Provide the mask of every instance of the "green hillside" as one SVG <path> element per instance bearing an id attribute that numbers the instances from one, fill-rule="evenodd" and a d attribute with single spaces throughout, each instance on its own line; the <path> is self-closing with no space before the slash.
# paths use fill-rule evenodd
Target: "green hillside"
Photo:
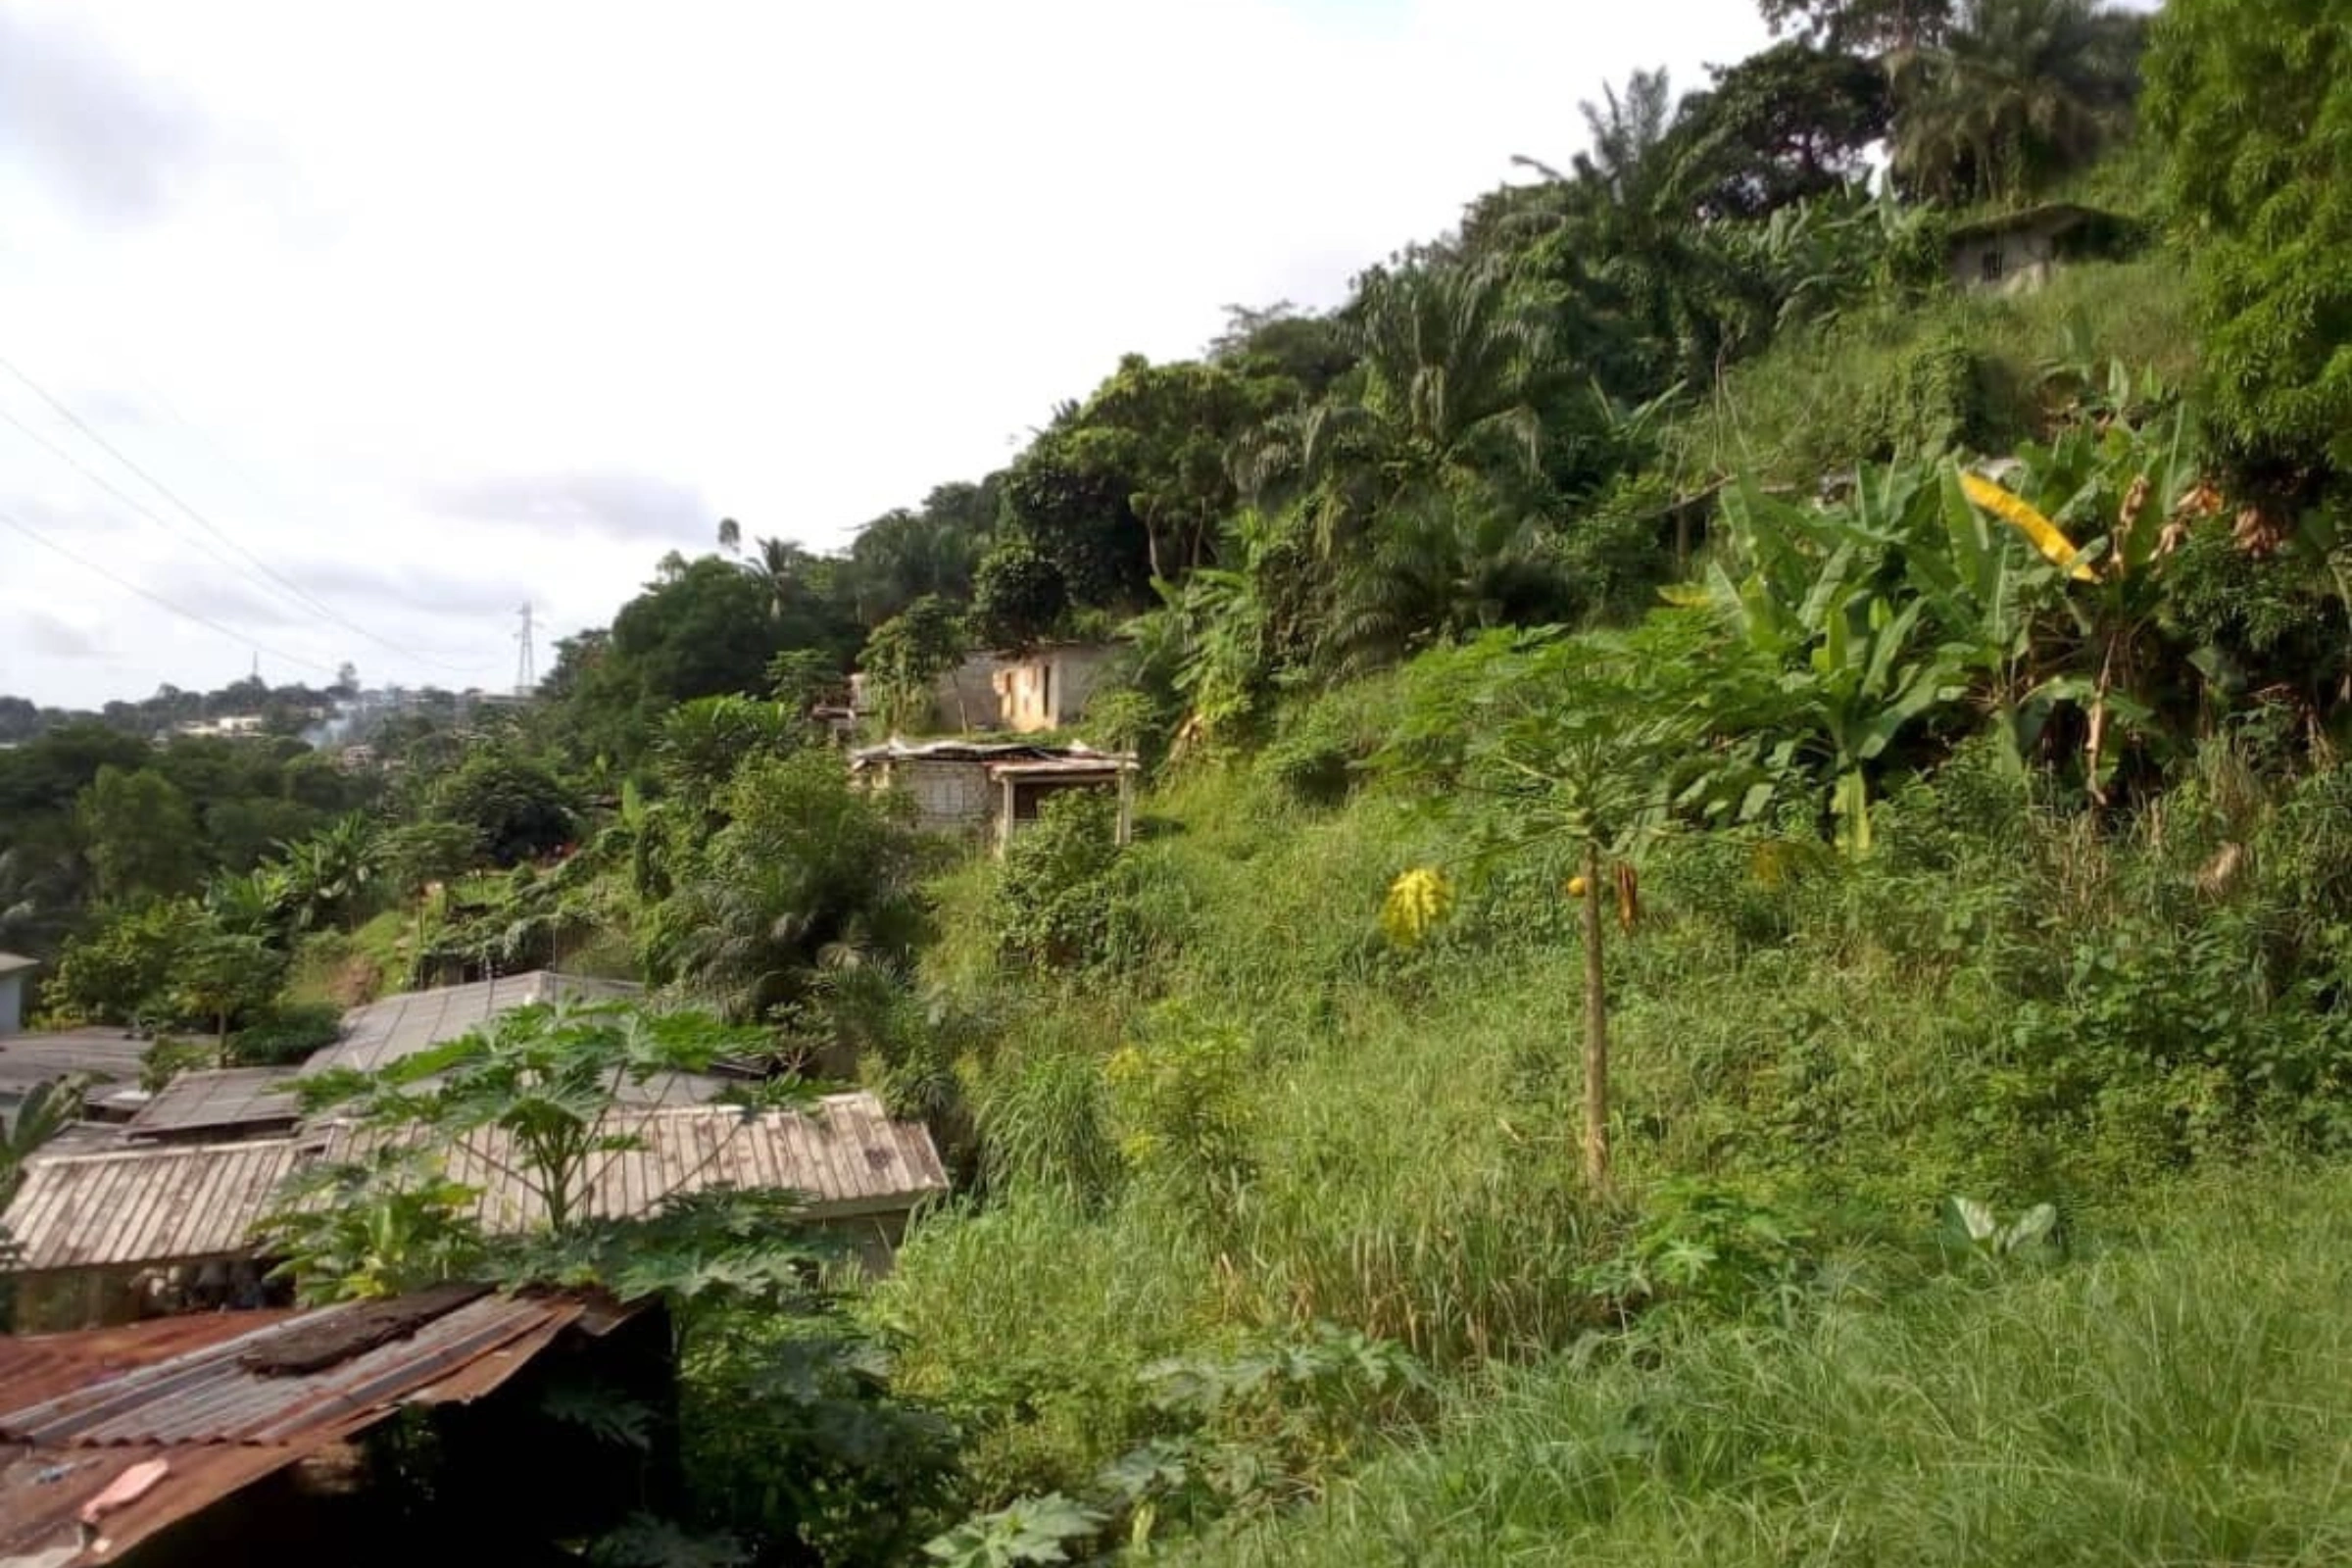
<path id="1" fill-rule="evenodd" d="M 191 745 L 26 710 L 0 763 L 0 936 L 38 956 L 42 1020 L 154 1029 L 150 1070 L 296 1059 L 333 1028 L 333 1003 L 548 966 L 642 981 L 643 1004 L 529 1012 L 400 1068 L 313 1086 L 410 1154 L 327 1169 L 268 1233 L 305 1298 L 381 1298 L 451 1279 L 599 1285 L 674 1314 L 678 1407 L 580 1405 L 568 1417 L 642 1455 L 647 1482 L 591 1560 L 715 1563 L 2333 1562 L 2347 1544 L 2343 1161 L 2352 1149 L 2352 447 L 2346 26 L 2313 0 L 2176 0 L 2156 19 L 2081 0 L 1763 0 L 1784 40 L 1688 93 L 1645 72 L 1585 103 L 1586 151 L 1470 200 L 1457 226 L 1363 271 L 1335 310 L 1241 309 L 1196 359 L 1123 358 L 999 470 L 936 488 L 827 553 L 715 518 L 711 550 L 664 557 L 610 625 L 569 638 L 530 705 L 405 715 L 335 763 L 293 741 Z M 842 1269 L 793 1194 L 710 1192 L 653 1214 L 592 1214 L 581 1176 L 625 1082 L 726 1067 L 760 1104 L 858 1085 L 929 1132 L 954 1179 L 878 1279 Z M 841 747 L 964 724 L 966 660 L 1083 642 L 1108 649 L 1075 736 L 1136 754 L 1133 838 L 1107 793 L 1072 789 L 973 843 L 925 832 L 907 790 L 851 773 Z M 2102 245 L 2007 293 L 1955 286 L 1954 229 L 2061 204 L 2099 208 Z M 466 1134 L 534 1138 L 546 1225 L 491 1237 L 441 1175 Z M 377 1457 L 416 1498 L 432 1494 L 424 1443 Z"/>

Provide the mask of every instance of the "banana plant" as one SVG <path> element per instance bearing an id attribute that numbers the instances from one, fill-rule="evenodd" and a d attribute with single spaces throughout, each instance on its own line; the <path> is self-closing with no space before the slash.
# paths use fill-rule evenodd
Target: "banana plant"
<path id="1" fill-rule="evenodd" d="M 2195 520 L 2222 504 L 2201 486 L 2199 458 L 2185 412 L 2178 410 L 2140 429 L 2117 419 L 2098 429 L 2081 425 L 2064 432 L 2047 447 L 2021 448 L 2023 473 L 2012 498 L 2060 538 L 2083 541 L 2061 601 L 2072 623 L 2071 646 L 2051 650 L 2068 667 L 2067 693 L 2082 703 L 2087 714 L 2083 758 L 2086 790 L 2095 806 L 2107 806 L 2122 734 L 2153 739 L 2152 720 L 2162 695 L 2155 681 L 2169 662 L 2160 656 L 2159 632 L 2168 602 L 2167 564 Z"/>
<path id="2" fill-rule="evenodd" d="M 1888 576 L 1890 560 L 1899 548 L 1908 502 L 1893 477 L 1861 485 L 1853 501 L 1836 509 L 1809 509 L 1768 498 L 1746 486 L 1727 497 L 1725 511 L 1735 548 L 1749 566 L 1745 579 L 1736 581 L 1720 563 L 1709 568 L 1710 596 L 1724 617 L 1752 648 L 1783 662 L 1781 724 L 1791 732 L 1773 760 L 1790 766 L 1809 760 L 1827 766 L 1831 777 L 1829 804 L 1841 847 L 1856 857 L 1871 851 L 1869 770 L 1903 732 L 1936 709 L 1966 696 L 1966 671 L 1948 649 L 1927 634 L 1927 601 Z"/>

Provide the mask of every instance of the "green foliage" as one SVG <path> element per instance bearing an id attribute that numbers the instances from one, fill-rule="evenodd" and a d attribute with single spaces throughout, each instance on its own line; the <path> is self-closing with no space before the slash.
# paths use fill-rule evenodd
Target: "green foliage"
<path id="1" fill-rule="evenodd" d="M 230 1042 L 230 1054 L 237 1063 L 247 1065 L 281 1065 L 297 1063 L 334 1042 L 340 1037 L 342 1009 L 330 1003 L 275 1004 L 257 1019 L 237 1030 Z"/>
<path id="2" fill-rule="evenodd" d="M 904 799 L 854 790 L 833 754 L 811 753 L 781 759 L 754 758 L 741 767 L 717 804 L 725 823 L 675 866 L 676 892 L 649 912 L 642 933 L 650 968 L 740 1021 L 774 1020 L 808 1003 L 826 969 L 902 962 L 922 931 L 922 910 L 914 886 L 928 855 L 922 840 L 904 820 Z"/>
<path id="3" fill-rule="evenodd" d="M 1981 1259 L 1994 1262 L 2054 1256 L 2058 1250 L 2058 1212 L 2054 1205 L 2044 1202 L 2028 1208 L 2004 1225 L 1989 1206 L 1974 1199 L 1956 1195 L 1946 1200 L 1942 1215 L 1945 1242 Z"/>
<path id="4" fill-rule="evenodd" d="M 1007 960 L 1053 968 L 1079 968 L 1106 957 L 1110 950 L 1117 884 L 1116 802 L 1099 791 L 1068 791 L 1046 799 L 1036 821 L 1023 826 L 1004 847 L 995 892 L 1000 950 Z"/>
<path id="5" fill-rule="evenodd" d="M 100 898 L 118 903 L 171 897 L 195 891 L 201 872 L 201 842 L 193 812 L 184 795 L 164 775 L 148 767 L 129 772 L 111 763 L 102 766 L 76 799 L 76 817 Z"/>
<path id="6" fill-rule="evenodd" d="M 87 1084 L 80 1076 L 67 1075 L 29 1085 L 13 1108 L 4 1136 L 0 1138 L 0 1208 L 4 1208 L 21 1183 L 25 1162 L 39 1148 L 80 1117 Z M 0 1254 L 5 1252 L 5 1232 L 0 1230 Z"/>
<path id="7" fill-rule="evenodd" d="M 183 930 L 170 969 L 168 983 L 171 1005 L 178 1017 L 206 1022 L 214 1031 L 219 1066 L 228 1064 L 231 1021 L 261 1012 L 275 995 L 285 975 L 285 956 L 258 935 L 220 929 L 208 923 L 193 930 Z"/>
<path id="8" fill-rule="evenodd" d="M 2352 233 L 2352 208 L 2335 173 L 2352 148 L 2352 86 L 2347 85 L 2341 18 L 2311 0 L 2187 0 L 2166 9 L 2154 26 L 2148 66 L 2148 120 L 2168 152 L 2164 189 L 2188 250 L 2204 359 L 2207 416 L 2224 454 L 2257 486 L 2290 500 L 2307 498 L 2347 462 L 2344 431 L 2352 425 L 2352 375 L 2341 347 L 2352 331 L 2352 272 L 2342 260 Z"/>
<path id="9" fill-rule="evenodd" d="M 975 574 L 970 623 L 975 635 L 988 646 L 1018 650 L 1044 640 L 1056 628 L 1070 608 L 1070 592 L 1063 572 L 1054 560 L 1026 541 L 1011 539 L 1001 543 L 980 561 Z"/>
<path id="10" fill-rule="evenodd" d="M 954 606 L 934 595 L 925 595 L 869 634 L 860 662 L 882 719 L 893 731 L 924 728 L 930 715 L 935 683 L 961 661 L 967 649 L 962 621 Z"/>
<path id="11" fill-rule="evenodd" d="M 1017 1565 L 1072 1562 L 1066 1547 L 1069 1543 L 1091 1536 L 1103 1522 L 1102 1516 L 1082 1507 L 1056 1493 L 1039 1497 L 1023 1499 L 1002 1510 L 970 1520 L 924 1545 L 925 1554 L 951 1568 L 1012 1568 Z"/>
<path id="12" fill-rule="evenodd" d="M 1753 361 L 1730 368 L 1712 403 L 1669 431 L 1686 491 L 1739 473 L 1812 494 L 1825 477 L 1851 472 L 1862 455 L 1888 456 L 1895 440 L 1889 397 L 1910 365 L 1934 345 L 1959 343 L 1976 357 L 1976 380 L 1949 384 L 1967 395 L 1965 437 L 1995 453 L 2051 433 L 2062 406 L 2038 393 L 2053 354 L 2075 330 L 2082 349 L 2070 357 L 2095 365 L 2101 377 L 2112 361 L 2179 385 L 2192 377 L 2197 360 L 2183 269 L 2170 258 L 2118 263 L 2086 261 L 2062 268 L 2044 288 L 2017 295 L 1943 294 L 1944 245 L 1931 210 L 1912 210 L 1910 250 L 1936 292 L 1924 302 L 1850 309 L 1825 324 L 1789 330 Z"/>
<path id="13" fill-rule="evenodd" d="M 782 758 L 809 743 L 813 736 L 803 707 L 734 695 L 700 698 L 671 709 L 662 716 L 657 748 L 657 768 L 663 786 L 676 798 L 699 808 L 714 801 L 740 764 L 751 757 Z"/>
<path id="14" fill-rule="evenodd" d="M 1695 143 L 1694 157 L 1706 168 L 1708 184 L 1697 205 L 1717 217 L 1758 218 L 1798 201 L 1832 194 L 1866 172 L 1864 153 L 1886 134 L 1890 119 L 1886 75 L 1868 60 L 1793 40 L 1774 46 L 1730 67 L 1714 68 L 1711 87 L 1685 100 L 1677 132 Z"/>
<path id="15" fill-rule="evenodd" d="M 1887 1292 L 1886 1275 L 1866 1273 L 1785 1324 L 1694 1322 L 1667 1327 L 1627 1355 L 1574 1355 L 1466 1388 L 1451 1399 L 1443 1437 L 1374 1463 L 1321 1507 L 1277 1517 L 1185 1554 L 1192 1564 L 1344 1568 L 1441 1562 L 1490 1568 L 1516 1561 L 1689 1562 L 1754 1568 L 1868 1551 L 1933 1568 L 2009 1568 L 2138 1558 L 2290 1559 L 2333 1540 L 2345 1485 L 2334 1469 L 2333 1409 L 2342 1396 L 2347 1325 L 2336 1305 L 2345 1183 L 2341 1175 L 2260 1169 L 2166 1200 L 2094 1263 L 2048 1272 L 2001 1270 L 1978 1287 Z"/>
<path id="16" fill-rule="evenodd" d="M 744 1540 L 769 1543 L 826 1563 L 891 1563 L 911 1561 L 950 1505 L 956 1451 L 955 1433 L 937 1413 L 893 1395 L 887 1353 L 831 1318 L 781 1320 L 770 1306 L 742 1302 L 697 1317 L 681 1365 L 682 1455 L 690 1494 L 700 1513 Z"/>
<path id="17" fill-rule="evenodd" d="M 571 841 L 575 829 L 572 797 L 560 780 L 545 766 L 500 750 L 477 752 L 439 784 L 429 808 L 433 819 L 469 828 L 475 833 L 476 853 L 493 864 L 506 867 L 545 856 Z"/>
<path id="18" fill-rule="evenodd" d="M 306 1107 L 328 1109 L 363 1126 L 409 1135 L 408 1147 L 429 1153 L 451 1150 L 476 1132 L 494 1128 L 512 1141 L 516 1177 L 544 1209 L 548 1228 L 560 1234 L 582 1219 L 600 1159 L 633 1146 L 603 1123 L 623 1093 L 683 1073 L 706 1072 L 716 1057 L 756 1048 L 756 1038 L 692 1012 L 655 1013 L 615 1004 L 526 1006 L 498 1016 L 485 1029 L 403 1058 L 370 1075 L 347 1069 L 316 1075 L 303 1085 Z"/>
<path id="19" fill-rule="evenodd" d="M 1249 1179 L 1251 1160 L 1248 1129 L 1252 1117 L 1252 1071 L 1257 1057 L 1250 1039 L 1237 1027 L 1170 1006 L 1149 1017 L 1133 1039 L 1110 1055 L 1103 1067 L 1120 1152 L 1134 1170 L 1168 1181 L 1191 1198 L 1212 1204 Z"/>
<path id="20" fill-rule="evenodd" d="M 2095 0 L 1961 0 L 1951 25 L 1933 43 L 1904 49 L 1890 58 L 1896 109 L 1890 151 L 1893 176 L 1904 188 L 1949 202 L 1983 199 L 2013 202 L 2045 189 L 2063 174 L 2091 161 L 2129 122 L 2146 26 L 2137 16 Z"/>
<path id="21" fill-rule="evenodd" d="M 104 1023 L 129 1023 L 163 1010 L 172 967 L 180 950 L 193 912 L 191 906 L 158 903 L 109 913 L 88 934 L 70 940 L 43 991 L 49 1006 L 63 1017 Z"/>
<path id="22" fill-rule="evenodd" d="M 1888 366 L 1883 380 L 1870 390 L 1866 417 L 1869 434 L 1859 455 L 1882 459 L 1902 455 L 1927 455 L 1983 445 L 1987 432 L 1987 400 L 1984 387 L 1985 372 L 1967 341 L 1955 335 L 1918 345 Z"/>
<path id="23" fill-rule="evenodd" d="M 272 1250 L 284 1258 L 276 1273 L 293 1278 L 300 1298 L 308 1304 L 387 1298 L 470 1275 L 482 1266 L 489 1247 L 471 1210 L 479 1192 L 446 1178 L 440 1157 L 422 1149 L 387 1146 L 357 1161 L 316 1163 L 299 1172 L 279 1195 L 277 1208 L 263 1224 Z"/>
<path id="24" fill-rule="evenodd" d="M 1799 1289 L 1812 1259 L 1813 1225 L 1765 1195 L 1723 1183 L 1690 1179 L 1664 1182 L 1646 1196 L 1644 1211 L 1619 1253 L 1594 1265 L 1588 1276 L 1592 1289 L 1627 1311 L 1654 1302 L 1690 1304 L 1711 1312 L 1735 1315 L 1785 1305 Z"/>

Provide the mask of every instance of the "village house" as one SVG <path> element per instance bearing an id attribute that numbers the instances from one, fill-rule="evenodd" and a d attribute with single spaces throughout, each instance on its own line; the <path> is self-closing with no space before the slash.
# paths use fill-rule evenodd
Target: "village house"
<path id="1" fill-rule="evenodd" d="M 73 1075 L 97 1090 L 79 1122 L 36 1151 L 0 1224 L 16 1248 L 9 1259 L 20 1327 L 58 1329 L 118 1323 L 175 1312 L 260 1305 L 281 1295 L 259 1232 L 296 1171 L 364 1153 L 362 1135 L 331 1117 L 306 1118 L 297 1094 L 303 1079 L 335 1069 L 373 1071 L 479 1029 L 520 1006 L 641 999 L 644 990 L 629 982 L 538 971 L 387 997 L 346 1012 L 340 1038 L 299 1065 L 184 1071 L 152 1096 L 137 1088 L 144 1043 L 112 1029 L 0 1040 L 0 1110 L 7 1110 L 34 1084 Z M 757 1113 L 714 1102 L 729 1086 L 726 1076 L 675 1073 L 618 1086 L 607 1131 L 633 1142 L 600 1169 L 590 1210 L 614 1218 L 650 1213 L 669 1195 L 724 1186 L 789 1190 L 801 1195 L 808 1224 L 837 1241 L 869 1273 L 885 1270 L 913 1208 L 949 1189 L 945 1169 L 926 1128 L 890 1117 L 870 1092 L 826 1095 L 806 1111 Z M 448 1174 L 480 1192 L 474 1215 L 490 1234 L 520 1233 L 546 1218 L 512 1175 L 516 1163 L 496 1133 L 481 1134 L 451 1155 Z"/>
<path id="2" fill-rule="evenodd" d="M 2118 257 L 2130 249 L 2133 225 L 2116 215 L 2074 204 L 2050 204 L 1959 225 L 1950 232 L 1947 242 L 1947 267 L 1955 288 L 2009 293 L 2032 291 L 2045 285 L 2061 264 L 2082 259 Z"/>
<path id="3" fill-rule="evenodd" d="M 971 655 L 936 680 L 929 712 L 910 716 L 913 724 L 925 731 L 967 735 L 1003 732 L 1034 734 L 1070 728 L 1080 721 L 1092 697 L 1117 655 L 1117 648 L 1108 644 L 1064 643 L 1043 645 L 1020 652 L 988 652 Z M 852 676 L 850 715 L 868 713 L 865 676 Z"/>
<path id="4" fill-rule="evenodd" d="M 1124 845 L 1132 837 L 1134 798 L 1138 762 L 1133 754 L 1100 752 L 1083 745 L 1054 746 L 1007 742 L 938 741 L 914 744 L 896 739 L 852 753 L 852 777 L 864 788 L 902 793 L 913 800 L 918 825 L 925 830 L 986 843 L 999 853 L 1021 827 L 1036 820 L 1046 799 L 1066 790 L 1093 790 L 1113 794 L 1117 803 L 1117 840 Z"/>

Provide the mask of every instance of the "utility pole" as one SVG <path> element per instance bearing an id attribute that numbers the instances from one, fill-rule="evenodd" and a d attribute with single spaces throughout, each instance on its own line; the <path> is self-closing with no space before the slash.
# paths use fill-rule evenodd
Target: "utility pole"
<path id="1" fill-rule="evenodd" d="M 518 650 L 515 683 L 515 696 L 528 698 L 536 687 L 535 662 L 533 640 L 533 608 L 527 601 L 519 609 L 519 629 L 516 635 Z"/>

